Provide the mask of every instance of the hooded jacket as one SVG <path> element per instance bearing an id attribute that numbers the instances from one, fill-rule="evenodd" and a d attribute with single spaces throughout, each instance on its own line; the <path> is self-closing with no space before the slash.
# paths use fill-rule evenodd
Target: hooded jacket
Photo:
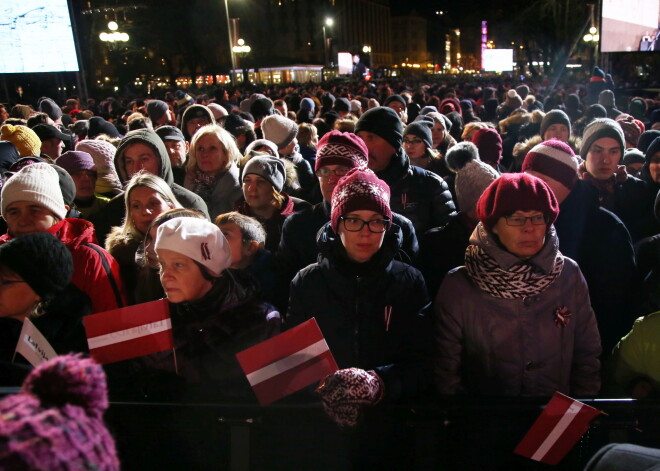
<path id="1" fill-rule="evenodd" d="M 114 163 L 121 182 L 125 186 L 130 179 L 125 167 L 124 154 L 127 147 L 133 144 L 138 143 L 150 145 L 159 161 L 159 169 L 158 176 L 164 180 L 170 187 L 174 195 L 181 205 L 185 208 L 199 210 L 209 217 L 207 205 L 200 196 L 175 183 L 171 163 L 164 143 L 154 131 L 147 129 L 138 129 L 128 133 L 118 146 L 115 156 Z M 91 218 L 96 228 L 98 239 L 102 244 L 112 227 L 121 225 L 125 214 L 125 208 L 124 195 L 120 194 L 112 199 L 98 214 Z"/>
<path id="2" fill-rule="evenodd" d="M 410 164 L 408 155 L 400 148 L 392 158 L 388 167 L 375 174 L 389 185 L 391 193 L 390 204 L 391 210 L 409 219 L 415 228 L 416 234 L 423 234 L 426 230 L 447 224 L 450 216 L 455 213 L 455 206 L 447 184 L 442 178 L 433 172 L 416 167 Z"/>
<path id="3" fill-rule="evenodd" d="M 556 391 L 580 397 L 597 395 L 600 388 L 600 338 L 595 317 L 590 305 L 587 285 L 576 263 L 564 256 L 564 265 L 558 277 L 541 292 L 532 296 L 510 299 L 497 297 L 479 288 L 469 275 L 465 266 L 458 267 L 446 275 L 435 299 L 436 353 L 434 377 L 437 389 L 442 394 L 467 393 L 481 395 L 512 396 L 551 396 Z M 469 241 L 482 249 L 501 267 L 508 268 L 521 263 L 520 259 L 500 246 L 495 237 L 479 223 Z M 550 225 L 544 246 L 536 255 L 526 262 L 545 275 L 551 273 L 558 251 L 558 241 L 554 228 Z M 570 315 L 565 323 L 557 322 L 556 309 L 566 306 Z"/>
<path id="4" fill-rule="evenodd" d="M 338 236 L 333 232 L 328 222 L 319 233 L 320 262 L 311 265 L 298 272 L 291 285 L 287 326 L 291 327 L 315 317 L 340 368 L 356 367 L 376 371 L 385 384 L 385 400 L 416 399 L 425 389 L 429 375 L 430 341 L 427 312 L 430 304 L 424 281 L 420 272 L 411 266 L 393 259 L 401 244 L 401 230 L 394 225 L 386 233 L 381 249 L 367 263 L 359 264 L 349 260 Z"/>
<path id="5" fill-rule="evenodd" d="M 91 313 L 97 313 L 115 309 L 125 306 L 124 286 L 120 276 L 119 265 L 111 255 L 97 244 L 94 235 L 94 228 L 90 222 L 80 219 L 71 218 L 62 220 L 47 230 L 64 243 L 72 254 L 74 268 L 72 283 L 79 289 L 88 295 L 91 302 Z M 0 245 L 10 241 L 12 237 L 7 233 L 0 237 Z"/>

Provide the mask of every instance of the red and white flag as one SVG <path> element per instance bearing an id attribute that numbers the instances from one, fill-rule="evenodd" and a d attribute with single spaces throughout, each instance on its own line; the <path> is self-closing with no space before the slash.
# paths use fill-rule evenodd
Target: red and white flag
<path id="1" fill-rule="evenodd" d="M 322 379 L 329 374 L 337 371 L 338 367 L 314 317 L 300 325 L 279 335 L 254 346 L 239 353 L 236 356 L 260 404 L 265 405 L 271 403 Z"/>
<path id="2" fill-rule="evenodd" d="M 104 364 L 120 361 L 166 350 L 173 348 L 172 329 L 168 302 L 165 298 L 157 301 L 145 303 L 87 316 L 83 318 L 86 333 L 91 356 L 99 363 Z"/>
<path id="3" fill-rule="evenodd" d="M 541 414 L 515 449 L 515 453 L 537 461 L 552 465 L 558 464 L 584 434 L 588 430 L 591 420 L 603 412 L 573 399 L 560 393 L 556 392 Z"/>
<path id="4" fill-rule="evenodd" d="M 45 362 L 57 356 L 57 354 L 49 343 L 27 316 L 23 322 L 23 324 L 15 351 L 15 353 L 20 353 L 32 366 L 36 367 Z"/>

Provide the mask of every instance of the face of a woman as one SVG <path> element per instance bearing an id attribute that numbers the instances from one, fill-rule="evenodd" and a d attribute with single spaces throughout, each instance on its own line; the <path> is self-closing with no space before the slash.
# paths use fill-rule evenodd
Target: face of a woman
<path id="1" fill-rule="evenodd" d="M 338 234 L 349 258 L 354 261 L 359 263 L 363 263 L 368 261 L 377 253 L 381 246 L 384 238 L 384 232 L 380 233 L 371 232 L 365 223 L 360 231 L 354 232 L 346 230 L 344 221 L 340 220 L 338 227 Z M 367 222 L 385 218 L 382 214 L 369 210 L 360 210 L 349 212 L 343 216 L 347 219 L 358 219 Z"/>
<path id="2" fill-rule="evenodd" d="M 33 310 L 40 298 L 27 283 L 15 273 L 8 271 L 4 271 L 0 276 L 0 317 L 7 317 L 22 320 L 30 314 Z"/>
<path id="3" fill-rule="evenodd" d="M 191 139 L 198 130 L 202 127 L 211 123 L 209 119 L 201 117 L 197 117 L 188 120 L 186 124 L 186 129 Z"/>
<path id="4" fill-rule="evenodd" d="M 151 223 L 158 215 L 172 207 L 156 190 L 143 186 L 139 186 L 132 189 L 129 199 L 129 204 L 130 216 L 135 226 L 142 234 L 146 234 L 148 228 Z"/>
<path id="5" fill-rule="evenodd" d="M 433 126 L 431 130 L 432 132 L 433 147 L 435 148 L 444 140 L 445 134 L 445 129 L 444 125 L 437 121 L 435 121 Z"/>
<path id="6" fill-rule="evenodd" d="M 195 153 L 198 169 L 206 174 L 214 174 L 221 170 L 225 169 L 227 165 L 228 159 L 227 153 L 217 136 L 213 134 L 205 134 L 197 140 L 195 148 Z"/>
<path id="7" fill-rule="evenodd" d="M 17 201 L 8 205 L 6 212 L 3 215 L 8 227 L 8 232 L 14 237 L 27 234 L 46 231 L 58 222 L 58 218 L 49 210 L 44 206 L 26 201 Z"/>
<path id="8" fill-rule="evenodd" d="M 651 158 L 649 165 L 649 169 L 651 176 L 655 182 L 660 183 L 660 151 L 654 154 Z"/>
<path id="9" fill-rule="evenodd" d="M 497 235 L 502 245 L 510 252 L 524 260 L 531 258 L 541 250 L 544 244 L 547 227 L 547 223 L 539 224 L 533 224 L 531 219 L 525 219 L 524 224 L 519 226 L 511 225 L 511 223 L 515 223 L 515 218 L 520 218 L 543 217 L 543 213 L 539 211 L 516 211 L 513 215 L 509 217 L 509 223 L 506 217 L 501 217 L 491 231 Z"/>
<path id="10" fill-rule="evenodd" d="M 203 276 L 201 270 L 194 260 L 186 256 L 168 249 L 159 249 L 157 253 L 160 266 L 160 276 L 161 284 L 170 302 L 177 303 L 201 299 L 212 288 L 212 283 Z"/>
<path id="11" fill-rule="evenodd" d="M 414 158 L 419 158 L 423 156 L 425 152 L 426 148 L 425 144 L 423 140 L 416 136 L 411 134 L 406 134 L 403 139 L 403 147 L 409 157 Z"/>
<path id="12" fill-rule="evenodd" d="M 270 206 L 273 198 L 273 187 L 267 180 L 262 177 L 255 174 L 248 174 L 243 177 L 243 192 L 245 200 L 250 207 L 258 209 L 265 208 Z"/>

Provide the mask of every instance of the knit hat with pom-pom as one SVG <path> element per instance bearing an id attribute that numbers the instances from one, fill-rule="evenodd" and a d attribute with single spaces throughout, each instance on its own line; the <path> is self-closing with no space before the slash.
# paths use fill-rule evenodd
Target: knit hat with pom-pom
<path id="1" fill-rule="evenodd" d="M 479 198 L 483 192 L 499 175 L 497 171 L 491 166 L 481 161 L 479 155 L 477 147 L 472 142 L 460 142 L 448 150 L 446 157 L 446 163 L 450 170 L 456 173 L 455 186 L 458 207 L 462 212 L 467 212 L 474 208 Z"/>
<path id="2" fill-rule="evenodd" d="M 119 470 L 119 463 L 113 439 L 103 423 L 102 416 L 108 405 L 106 381 L 105 375 L 100 365 L 79 355 L 67 355 L 56 357 L 40 365 L 28 375 L 19 394 L 7 397 L 0 402 L 0 469 L 23 470 L 86 470 L 109 471 Z"/>

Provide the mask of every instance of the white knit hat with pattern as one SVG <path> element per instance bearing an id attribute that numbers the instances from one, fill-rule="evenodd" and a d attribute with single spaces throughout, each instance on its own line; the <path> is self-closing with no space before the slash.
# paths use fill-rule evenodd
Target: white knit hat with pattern
<path id="1" fill-rule="evenodd" d="M 50 165 L 46 163 L 34 163 L 23 168 L 5 182 L 1 192 L 1 205 L 2 215 L 6 214 L 8 206 L 14 202 L 23 201 L 37 204 L 46 208 L 61 220 L 65 218 L 67 211 L 59 184 L 59 177 L 57 171 Z"/>
<path id="2" fill-rule="evenodd" d="M 187 256 L 207 268 L 212 276 L 219 277 L 223 270 L 231 266 L 231 250 L 225 237 L 217 226 L 206 220 L 188 217 L 181 217 L 172 219 L 160 225 L 157 231 L 155 246 L 156 252 L 165 249 Z"/>

